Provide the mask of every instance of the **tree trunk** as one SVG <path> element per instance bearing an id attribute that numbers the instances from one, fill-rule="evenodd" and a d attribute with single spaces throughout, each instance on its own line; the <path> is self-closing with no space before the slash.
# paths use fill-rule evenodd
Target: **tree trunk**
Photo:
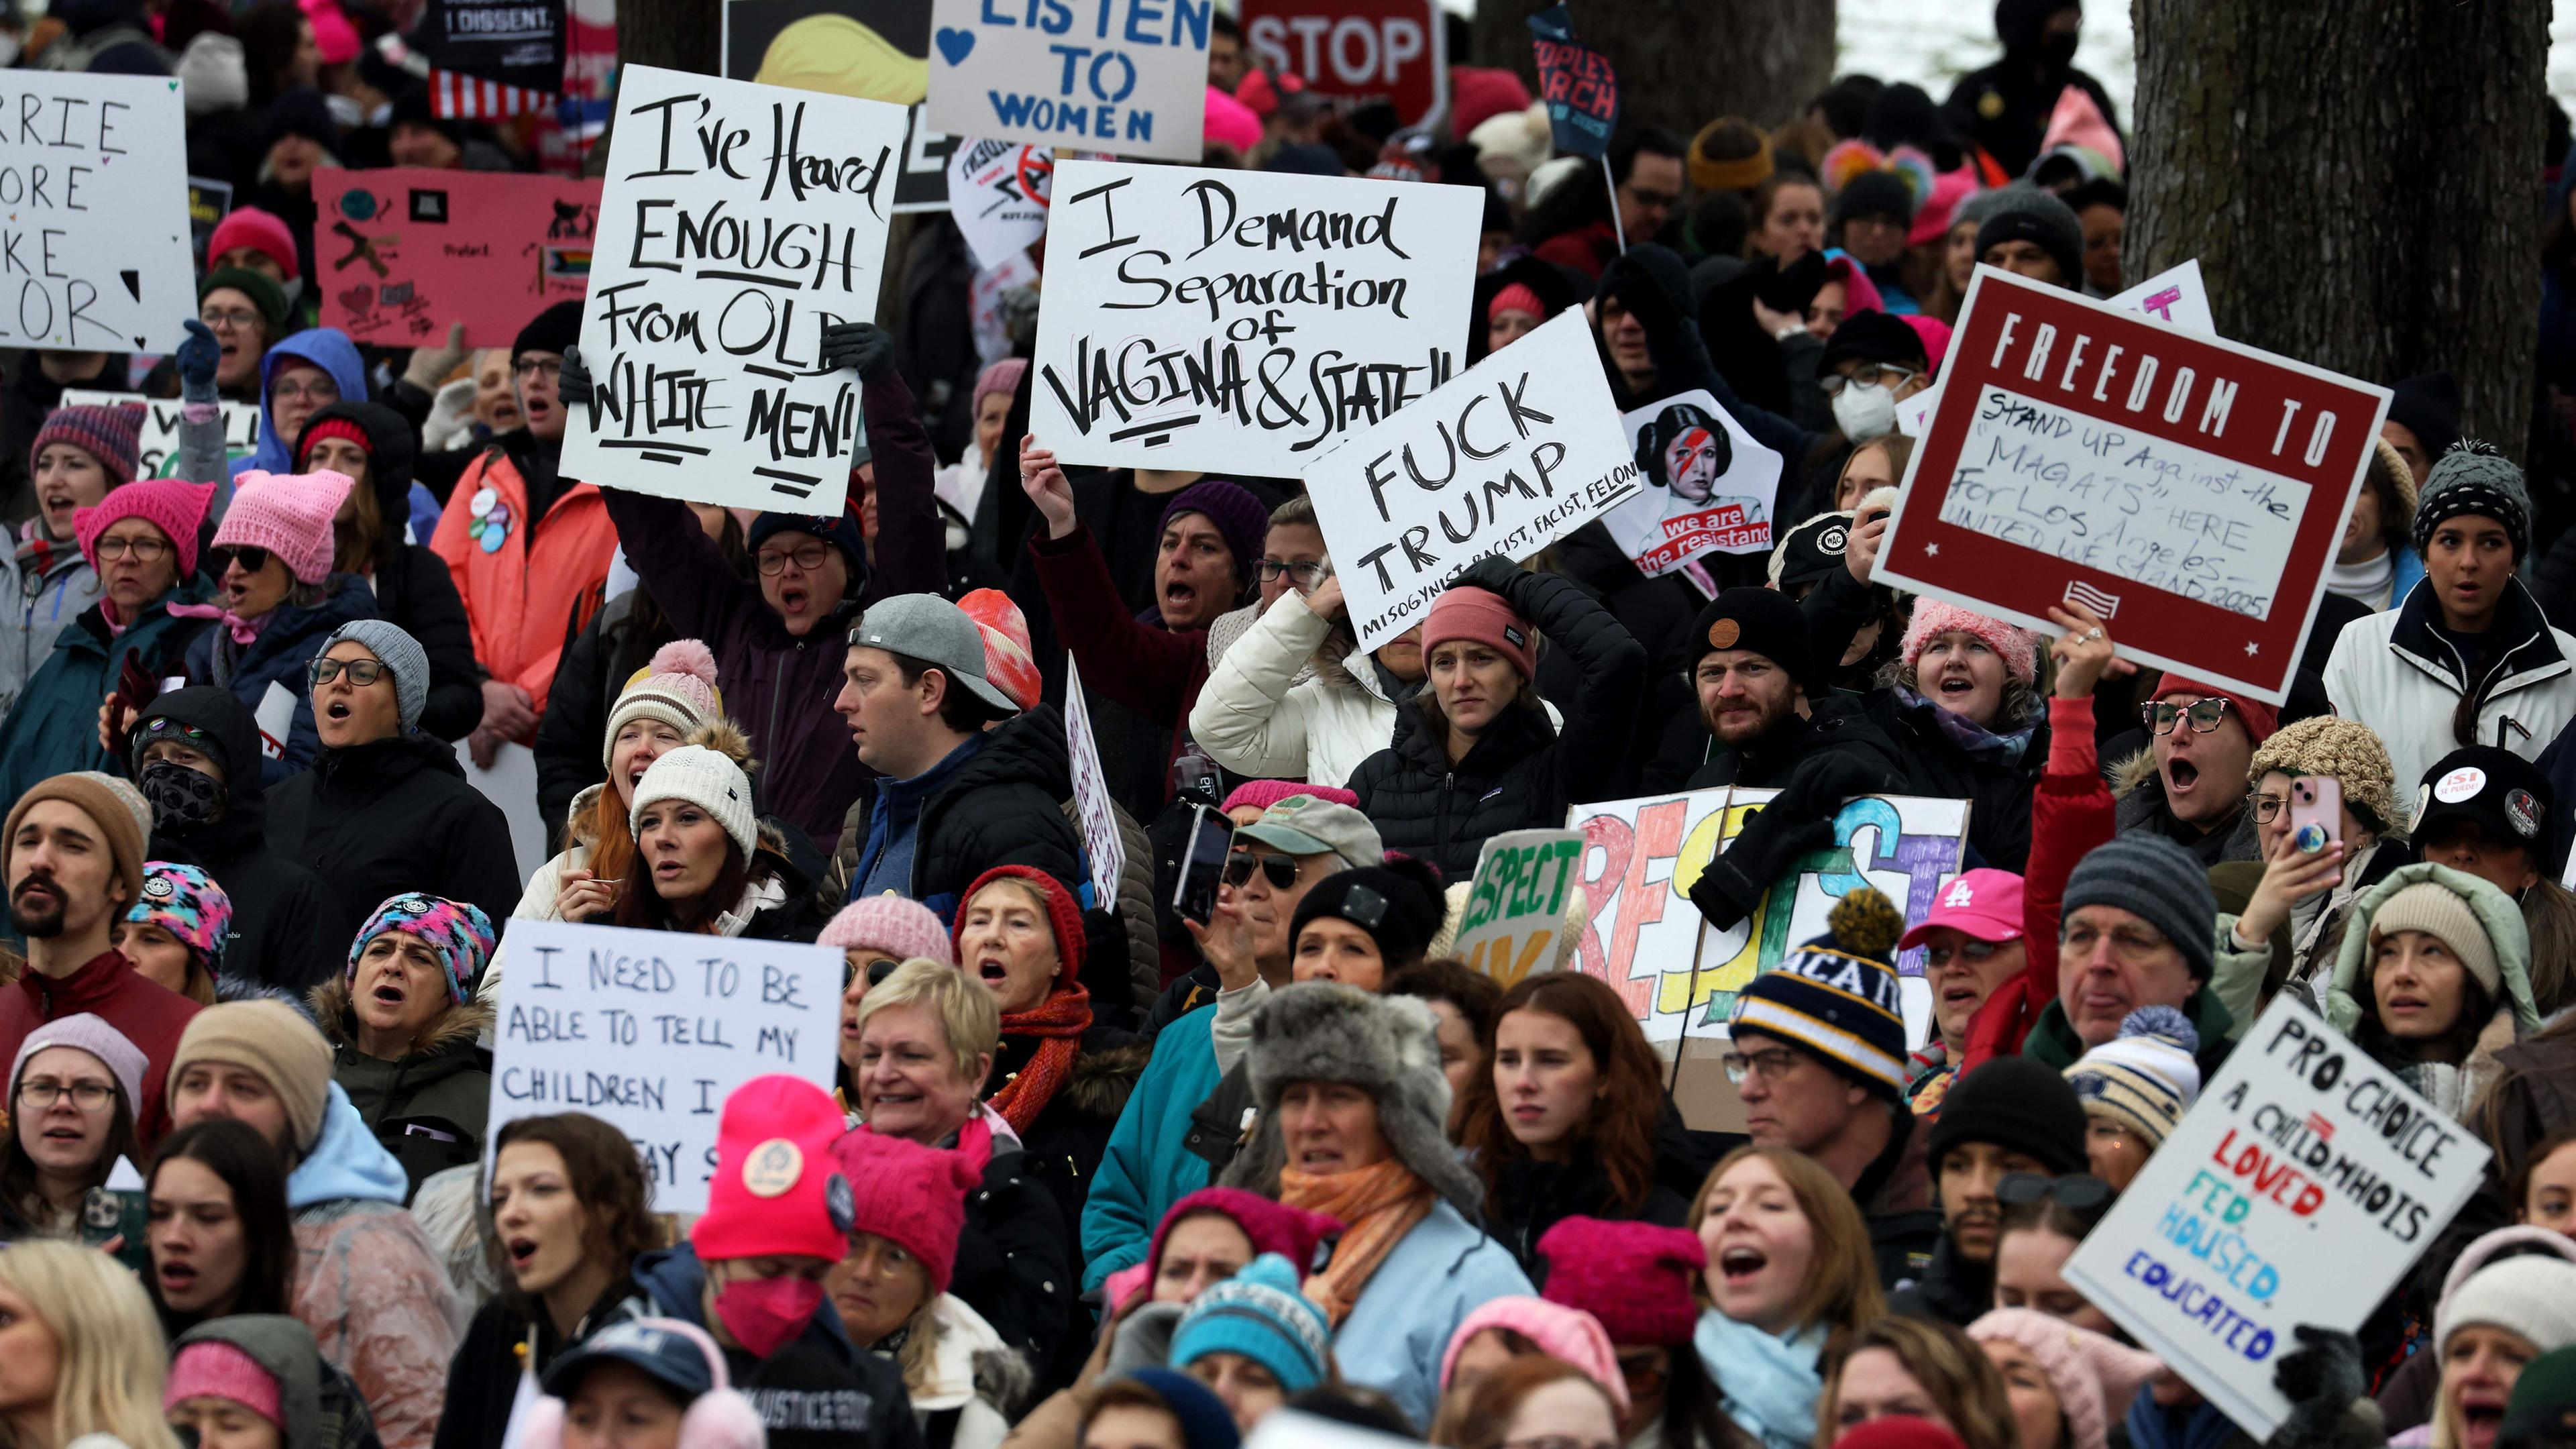
<path id="1" fill-rule="evenodd" d="M 1766 129 L 1795 117 L 1830 82 L 1835 52 L 1836 0 L 1695 0 L 1683 7 L 1670 0 L 1571 0 L 1576 36 L 1608 57 L 1620 79 L 1623 125 L 1654 125 L 1687 140 L 1709 121 L 1726 115 L 1743 116 Z M 1473 25 L 1472 64 L 1513 70 L 1535 86 L 1533 52 L 1526 19 L 1555 0 L 1478 0 Z M 1688 24 L 1676 26 L 1676 15 L 1686 11 Z"/>
<path id="2" fill-rule="evenodd" d="M 618 0 L 618 42 L 620 62 L 709 74 L 717 73 L 722 51 L 722 0 Z"/>
<path id="3" fill-rule="evenodd" d="M 2330 5 L 2248 3 L 2244 0 L 2134 0 L 2137 88 L 2123 272 L 2136 279 L 2198 257 L 2223 336 L 2381 384 L 2440 369 L 2461 382 L 2464 433 L 2523 454 L 2537 336 L 2538 243 L 2543 167 L 2547 6 L 2423 0 L 2342 0 Z"/>

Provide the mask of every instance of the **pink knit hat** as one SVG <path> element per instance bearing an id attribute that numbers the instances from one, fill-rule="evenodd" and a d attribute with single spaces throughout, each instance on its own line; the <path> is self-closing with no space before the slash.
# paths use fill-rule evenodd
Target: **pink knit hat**
<path id="1" fill-rule="evenodd" d="M 1846 288 L 1844 314 L 1847 318 L 1865 312 L 1884 310 L 1884 296 L 1862 266 L 1847 254 L 1828 257 L 1825 265 L 1827 281 L 1841 281 Z"/>
<path id="2" fill-rule="evenodd" d="M 1908 233 L 1908 246 L 1918 246 L 1943 237 L 1949 229 L 1958 204 L 1977 190 L 1977 180 L 1971 167 L 1964 165 L 1957 169 L 1937 176 L 1930 193 L 1918 207 Z"/>
<path id="3" fill-rule="evenodd" d="M 1028 367 L 1028 359 L 1011 357 L 990 364 L 981 371 L 971 394 L 970 417 L 980 413 L 983 397 L 996 392 L 1015 395 Z"/>
<path id="4" fill-rule="evenodd" d="M 1938 634 L 1963 630 L 1977 636 L 2004 662 L 2010 677 L 2028 685 L 2035 680 L 2037 649 L 2034 635 L 2014 626 L 1940 600 L 1918 599 L 1902 642 L 1901 657 L 1905 667 L 1914 667 L 1925 647 Z"/>
<path id="5" fill-rule="evenodd" d="M 1479 1333 L 1493 1328 L 1515 1332 L 1537 1344 L 1545 1354 L 1579 1369 L 1606 1391 L 1622 1417 L 1630 1410 L 1630 1398 L 1613 1347 L 1601 1323 L 1590 1313 L 1534 1297 L 1514 1295 L 1490 1299 L 1460 1322 L 1444 1352 L 1439 1383 L 1447 1391 L 1460 1350 Z"/>
<path id="6" fill-rule="evenodd" d="M 984 647 L 987 679 L 1024 711 L 1036 707 L 1044 684 L 1033 655 L 1031 637 L 1023 611 L 1005 592 L 987 587 L 969 592 L 958 600 L 958 607 L 977 623 Z"/>
<path id="7" fill-rule="evenodd" d="M 2120 1344 L 2109 1337 L 2030 1309 L 2003 1308 L 1990 1311 L 1968 1326 L 1968 1336 L 1980 1342 L 2011 1342 L 2028 1352 L 2047 1376 L 2070 1430 L 2068 1449 L 2106 1449 L 2109 1426 L 2123 1420 L 2135 1392 L 2164 1367 L 2154 1354 Z"/>
<path id="8" fill-rule="evenodd" d="M 1207 143 L 1229 145 L 1238 152 L 1248 152 L 1261 142 L 1263 134 L 1261 118 L 1242 102 L 1211 85 L 1205 89 L 1203 137 Z"/>
<path id="9" fill-rule="evenodd" d="M 358 31 L 337 0 L 301 0 L 300 7 L 313 28 L 317 47 L 324 65 L 340 65 L 356 60 L 363 45 Z"/>
<path id="10" fill-rule="evenodd" d="M 230 251 L 245 247 L 253 248 L 278 263 L 288 281 L 297 280 L 299 273 L 298 256 L 292 233 L 280 218 L 256 206 L 244 206 L 227 213 L 215 228 L 209 240 L 207 254 L 210 261 Z"/>
<path id="11" fill-rule="evenodd" d="M 1534 659 L 1531 643 L 1535 631 L 1500 595 L 1473 585 L 1455 584 L 1443 590 L 1433 603 L 1424 622 L 1420 648 L 1425 660 L 1440 643 L 1461 640 L 1485 644 L 1512 661 L 1524 684 L 1534 678 Z"/>
<path id="12" fill-rule="evenodd" d="M 106 529 L 125 518 L 140 518 L 158 528 L 174 545 L 180 578 L 195 573 L 198 561 L 200 529 L 216 487 L 171 479 L 134 482 L 111 489 L 99 504 L 74 511 L 74 530 L 80 549 L 95 571 L 98 564 L 96 542 Z"/>
<path id="13" fill-rule="evenodd" d="M 1613 1221 L 1577 1216 L 1562 1219 L 1539 1240 L 1538 1251 L 1550 1264 L 1544 1295 L 1549 1301 L 1589 1312 L 1601 1325 L 1613 1344 L 1676 1346 L 1690 1343 L 1699 1313 L 1692 1287 L 1706 1267 L 1706 1251 L 1696 1233 L 1634 1221 Z"/>
<path id="14" fill-rule="evenodd" d="M 818 1258 L 837 1263 L 845 1254 L 854 1209 L 851 1185 L 838 1169 L 831 1148 L 845 1130 L 845 1116 L 830 1095 L 810 1081 L 780 1073 L 751 1078 L 725 1099 L 719 1124 L 716 1171 L 708 1189 L 708 1211 L 694 1225 L 689 1238 L 699 1257 L 706 1262 L 775 1255 Z"/>
<path id="15" fill-rule="evenodd" d="M 834 1144 L 833 1154 L 852 1189 L 854 1205 L 849 1230 L 883 1237 L 910 1252 L 926 1269 L 933 1295 L 948 1291 L 964 1222 L 964 1195 L 981 1179 L 981 1165 L 968 1155 L 870 1131 L 863 1126 L 846 1134 Z"/>
<path id="16" fill-rule="evenodd" d="M 307 474 L 274 474 L 251 469 L 236 478 L 236 497 L 218 528 L 212 547 L 249 547 L 265 549 L 280 558 L 298 581 L 316 585 L 327 578 L 335 551 L 334 515 L 353 487 L 354 479 L 333 470 L 320 470 Z"/>
<path id="17" fill-rule="evenodd" d="M 905 960 L 924 958 L 953 967 L 956 961 L 948 929 L 928 907 L 889 892 L 857 900 L 841 908 L 818 935 L 818 944 L 843 950 L 872 949 Z"/>
<path id="18" fill-rule="evenodd" d="M 628 679 L 614 703 L 604 732 L 602 761 L 611 763 L 617 736 L 626 724 L 640 718 L 658 721 L 674 728 L 685 738 L 695 731 L 724 718 L 716 658 L 702 640 L 680 638 L 658 648 L 644 668 Z"/>
<path id="19" fill-rule="evenodd" d="M 1329 1216 L 1286 1205 L 1247 1190 L 1218 1186 L 1193 1191 L 1174 1203 L 1158 1224 L 1143 1262 L 1149 1275 L 1157 1270 L 1167 1236 L 1183 1219 L 1211 1212 L 1228 1218 L 1245 1233 L 1256 1256 L 1271 1252 L 1283 1257 L 1302 1274 L 1313 1270 L 1317 1243 L 1343 1230 L 1343 1224 Z"/>
<path id="20" fill-rule="evenodd" d="M 1321 786 L 1292 781 L 1262 779 L 1245 781 L 1222 802 L 1221 813 L 1231 814 L 1235 809 L 1246 806 L 1263 811 L 1283 800 L 1302 794 L 1357 809 L 1359 804 L 1356 793 L 1341 787 Z"/>
<path id="21" fill-rule="evenodd" d="M 139 435 L 146 409 L 139 404 L 61 406 L 54 409 L 42 425 L 28 453 L 30 471 L 48 446 L 59 443 L 79 448 L 98 461 L 112 489 L 132 482 L 139 466 Z"/>
<path id="22" fill-rule="evenodd" d="M 246 1350 L 229 1341 L 211 1338 L 188 1342 L 179 1349 L 168 1375 L 163 1404 L 165 1414 L 190 1398 L 208 1396 L 239 1404 L 282 1431 L 286 1428 L 279 1381 Z"/>

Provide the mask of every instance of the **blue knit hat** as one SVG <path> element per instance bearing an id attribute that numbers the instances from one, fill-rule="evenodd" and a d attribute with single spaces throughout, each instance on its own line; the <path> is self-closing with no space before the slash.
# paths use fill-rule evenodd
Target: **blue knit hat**
<path id="1" fill-rule="evenodd" d="M 1239 1352 L 1271 1372 L 1287 1394 L 1294 1395 L 1325 1381 L 1331 1332 L 1322 1309 L 1302 1295 L 1298 1275 L 1283 1255 L 1265 1252 L 1230 1279 L 1211 1286 L 1192 1302 L 1174 1333 L 1168 1362 L 1179 1370 L 1210 1352 Z"/>
<path id="2" fill-rule="evenodd" d="M 1828 915 L 1829 932 L 1788 955 L 1775 969 L 1757 976 L 1737 997 L 1729 1018 L 1730 1036 L 1740 1038 L 1748 1033 L 1768 1035 L 1806 1049 L 1849 1078 L 1894 1101 L 1905 1089 L 1906 1050 L 1898 978 L 1888 959 L 1904 921 L 1886 896 L 1865 886 L 1844 896 Z"/>
<path id="3" fill-rule="evenodd" d="M 393 623 L 373 618 L 352 620 L 334 631 L 315 654 L 317 660 L 338 642 L 351 641 L 366 647 L 391 673 L 396 696 L 401 733 L 408 736 L 417 729 L 429 686 L 429 664 L 424 650 L 411 635 Z"/>

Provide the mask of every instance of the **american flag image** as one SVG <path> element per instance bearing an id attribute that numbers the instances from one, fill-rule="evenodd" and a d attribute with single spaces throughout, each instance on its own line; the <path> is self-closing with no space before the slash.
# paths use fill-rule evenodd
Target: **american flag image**
<path id="1" fill-rule="evenodd" d="M 557 104 L 554 96 L 523 88 L 504 85 L 450 71 L 434 69 L 429 73 L 433 114 L 444 120 L 490 120 L 550 110 Z"/>
<path id="2" fill-rule="evenodd" d="M 2079 579 L 2068 584 L 2065 597 L 2084 606 L 2105 621 L 2113 618 L 2120 603 L 2120 595 L 2109 593 Z"/>

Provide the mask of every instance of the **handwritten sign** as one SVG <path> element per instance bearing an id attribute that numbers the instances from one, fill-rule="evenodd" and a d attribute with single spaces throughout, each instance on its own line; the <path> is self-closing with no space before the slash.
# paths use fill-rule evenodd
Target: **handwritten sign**
<path id="1" fill-rule="evenodd" d="M 1607 57 L 1576 39 L 1567 6 L 1560 2 L 1528 17 L 1526 23 L 1532 34 L 1535 66 L 1540 83 L 1540 97 L 1548 108 L 1553 140 L 1558 151 L 1602 159 L 1617 125 L 1620 107 L 1617 74 Z"/>
<path id="2" fill-rule="evenodd" d="M 896 106 L 630 65 L 621 71 L 615 148 L 598 231 L 599 267 L 584 310 L 581 346 L 596 383 L 593 403 L 573 411 L 563 448 L 565 473 L 695 502 L 829 515 L 841 511 L 861 429 L 857 376 L 820 367 L 820 333 L 831 322 L 874 316 L 887 234 L 892 167 L 903 137 L 904 113 Z"/>
<path id="3" fill-rule="evenodd" d="M 152 399 L 136 394 L 66 389 L 61 398 L 63 406 L 91 406 L 140 405 L 146 410 L 139 434 L 138 476 L 163 478 L 175 476 L 180 456 L 179 435 L 183 404 L 177 400 Z M 261 428 L 261 409 L 256 403 L 220 402 L 227 455 L 238 460 L 256 451 Z"/>
<path id="4" fill-rule="evenodd" d="M 1096 908 L 1114 909 L 1125 862 L 1124 845 L 1106 783 L 1076 664 L 1069 650 L 1067 655 L 1064 712 L 1074 796 Z"/>
<path id="5" fill-rule="evenodd" d="M 1125 155 L 1195 162 L 1201 158 L 1212 0 L 1098 0 L 1077 10 L 1059 0 L 935 0 L 925 121 L 933 128 L 963 136 L 1048 145 L 1080 145 Z"/>
<path id="6" fill-rule="evenodd" d="M 2301 1323 L 2354 1331 L 2409 1269 L 2479 1183 L 2490 1149 L 2285 993 L 2256 1021 L 2184 1119 L 2063 1268 L 2065 1278 L 2241 1427 L 2266 1440 L 2286 1418 L 2289 1403 L 2273 1388 L 2278 1359 L 2300 1346 L 2292 1330 Z"/>
<path id="7" fill-rule="evenodd" d="M 1031 431 L 1067 462 L 1296 477 L 1321 455 L 1450 379 L 1471 306 L 1481 199 L 1474 189 L 1453 186 L 1069 160 L 1056 167 Z"/>
<path id="8" fill-rule="evenodd" d="M 1583 314 L 1570 309 L 1305 469 L 1305 480 L 1338 570 L 1361 649 L 1369 650 L 1418 623 L 1432 600 L 1468 565 L 1490 555 L 1522 560 L 1639 492 L 1637 475 Z"/>
<path id="9" fill-rule="evenodd" d="M 1991 268 L 1979 267 L 1950 348 L 1942 399 L 1912 457 L 1877 565 L 1880 581 L 2045 631 L 2047 610 L 2075 591 L 2109 620 L 2124 657 L 2191 674 L 2277 704 L 2283 700 L 2388 402 L 2389 391 L 2216 337 L 2201 336 Z"/>
<path id="10" fill-rule="evenodd" d="M 602 1118 L 628 1134 L 649 1166 L 655 1213 L 703 1213 L 714 1165 L 719 1114 L 725 1096 L 750 1078 L 777 1072 L 802 1077 L 829 1091 L 834 1083 L 842 959 L 835 949 L 812 945 L 529 920 L 511 923 L 495 1033 L 489 1120 L 492 1131 L 517 1118 L 578 1110 Z"/>
<path id="11" fill-rule="evenodd" d="M 1639 496 L 1606 514 L 1603 526 L 1643 573 L 1652 578 L 1675 570 L 1703 552 L 1768 554 L 1772 546 L 1774 514 L 1783 467 L 1780 455 L 1757 442 L 1706 390 L 1693 390 L 1624 414 L 1622 420 L 1644 488 Z"/>
<path id="12" fill-rule="evenodd" d="M 1044 234 L 1054 160 L 1051 150 L 1007 142 L 977 140 L 960 143 L 949 162 L 949 192 L 952 216 L 981 269 L 993 269 L 1022 254 Z"/>
<path id="13" fill-rule="evenodd" d="M 1583 833 L 1572 829 L 1508 831 L 1490 838 L 1483 848 L 1451 954 L 1508 989 L 1535 970 L 1551 967 L 1569 892 L 1586 845 Z"/>
<path id="14" fill-rule="evenodd" d="M 158 77 L 13 69 L 0 73 L 0 113 L 10 117 L 6 158 L 0 158 L 0 347 L 66 350 L 169 352 L 184 339 L 183 320 L 195 316 L 192 230 L 180 82 Z"/>
<path id="15" fill-rule="evenodd" d="M 531 318 L 556 302 L 586 294 L 602 193 L 602 181 L 534 175 L 470 173 L 414 168 L 319 171 L 313 182 L 319 216 L 316 254 L 322 321 L 362 343 L 405 348 L 443 340 L 451 323 L 463 322 L 469 347 L 508 347 Z"/>
<path id="16" fill-rule="evenodd" d="M 1313 92 L 1357 103 L 1385 100 L 1408 126 L 1428 121 L 1446 107 L 1448 67 L 1443 16 L 1438 0 L 1241 0 L 1238 13 L 1249 46 L 1266 70 L 1299 76 Z"/>
<path id="17" fill-rule="evenodd" d="M 2108 299 L 2106 305 L 2209 336 L 2218 335 L 2200 268 L 2193 258 Z M 1939 398 L 1941 387 L 1938 383 L 1897 403 L 1898 431 L 1908 437 L 1921 437 Z"/>

